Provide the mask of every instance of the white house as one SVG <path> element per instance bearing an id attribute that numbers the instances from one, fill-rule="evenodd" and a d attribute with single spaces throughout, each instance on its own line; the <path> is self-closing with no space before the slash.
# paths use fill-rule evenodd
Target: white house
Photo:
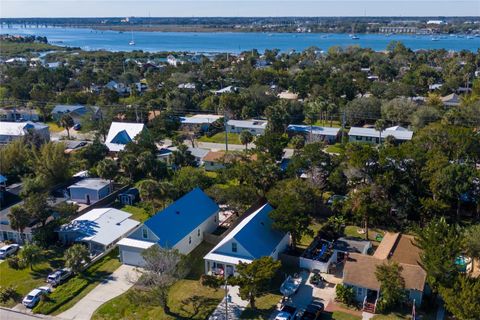
<path id="1" fill-rule="evenodd" d="M 144 266 L 144 261 L 141 254 L 143 250 L 156 244 L 164 248 L 169 248 L 176 249 L 183 254 L 188 254 L 200 244 L 203 240 L 205 233 L 211 233 L 218 227 L 219 221 L 218 217 L 219 209 L 218 205 L 199 188 L 195 188 L 172 204 L 149 219 L 141 226 L 124 239 L 119 242 L 121 260 L 125 264 L 139 266 Z"/>
<path id="2" fill-rule="evenodd" d="M 91 210 L 67 224 L 61 226 L 57 231 L 59 235 L 59 239 L 65 244 L 80 242 L 87 244 L 92 254 L 98 254 L 114 246 L 118 241 L 129 233 L 141 223 L 129 218 L 133 215 L 124 211 L 112 208 L 100 208 Z"/>
<path id="3" fill-rule="evenodd" d="M 213 122 L 223 117 L 223 116 L 212 114 L 198 114 L 188 117 L 180 117 L 181 124 L 183 128 L 207 130 Z"/>
<path id="4" fill-rule="evenodd" d="M 450 94 L 441 98 L 442 102 L 445 106 L 452 107 L 459 106 L 461 101 L 460 98 L 460 96 L 454 93 L 453 93 L 451 94 Z"/>
<path id="5" fill-rule="evenodd" d="M 274 209 L 267 203 L 251 214 L 242 221 L 229 233 L 204 257 L 206 274 L 225 274 L 229 276 L 234 274 L 236 265 L 240 262 L 249 263 L 256 259 L 266 256 L 270 256 L 274 259 L 278 259 L 278 255 L 286 249 L 290 243 L 290 235 L 273 229 L 272 226 L 272 221 L 268 214 Z"/>
<path id="6" fill-rule="evenodd" d="M 315 126 L 301 125 L 289 125 L 287 128 L 287 132 L 291 135 L 299 134 L 306 137 L 307 141 L 311 142 L 316 141 L 325 141 L 329 143 L 335 143 L 339 137 L 340 128 L 328 127 Z"/>
<path id="7" fill-rule="evenodd" d="M 250 120 L 228 120 L 227 123 L 227 128 L 228 132 L 236 133 L 240 133 L 245 130 L 250 132 L 254 135 L 263 135 L 266 129 L 268 122 L 269 121 L 252 119 Z"/>
<path id="8" fill-rule="evenodd" d="M 109 195 L 112 191 L 110 182 L 107 180 L 96 178 L 86 178 L 72 185 L 67 188 L 69 191 L 71 200 L 80 203 L 84 203 L 88 205 L 97 202 L 102 199 Z"/>
<path id="9" fill-rule="evenodd" d="M 379 143 L 380 132 L 374 128 L 352 127 L 348 133 L 350 142 L 356 142 Z M 383 142 L 389 136 L 394 137 L 396 141 L 401 142 L 411 140 L 414 132 L 400 126 L 395 126 L 386 129 L 381 132 L 381 138 Z"/>
<path id="10" fill-rule="evenodd" d="M 137 135 L 141 133 L 145 128 L 144 123 L 138 123 L 116 122 L 112 122 L 106 139 L 105 143 L 111 152 L 116 152 L 120 151 L 124 149 L 126 144 L 133 141 Z"/>
<path id="11" fill-rule="evenodd" d="M 43 140 L 48 141 L 50 140 L 50 136 L 49 127 L 42 123 L 37 123 L 28 121 L 26 122 L 0 122 L 0 145 L 9 143 L 11 141 L 22 137 L 26 135 L 30 132 L 33 132 L 39 135 Z"/>

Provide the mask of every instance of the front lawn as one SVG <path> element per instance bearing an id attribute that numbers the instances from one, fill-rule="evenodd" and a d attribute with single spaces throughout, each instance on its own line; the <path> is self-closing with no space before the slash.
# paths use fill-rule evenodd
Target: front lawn
<path id="1" fill-rule="evenodd" d="M 335 153 L 339 154 L 343 152 L 344 150 L 344 146 L 342 144 L 338 143 L 337 143 L 333 145 L 328 145 L 325 149 L 324 151 L 330 153 Z"/>
<path id="2" fill-rule="evenodd" d="M 114 249 L 104 257 L 87 268 L 83 273 L 72 278 L 63 284 L 59 286 L 49 295 L 47 300 L 41 302 L 32 310 L 36 313 L 47 314 L 58 314 L 69 309 L 73 306 L 87 294 L 91 291 L 107 277 L 120 267 L 121 263 L 118 259 L 118 249 Z"/>
<path id="3" fill-rule="evenodd" d="M 205 136 L 207 135 L 201 136 L 200 138 L 196 139 L 201 142 L 220 143 L 225 143 L 225 132 L 221 132 L 209 137 Z M 231 144 L 241 144 L 240 139 L 240 135 L 236 133 L 228 133 L 228 143 Z"/>
<path id="4" fill-rule="evenodd" d="M 51 250 L 47 250 L 44 254 L 45 260 L 34 266 L 32 271 L 29 267 L 17 270 L 10 268 L 7 262 L 5 261 L 0 264 L 0 287 L 6 287 L 13 286 L 19 295 L 18 298 L 21 299 L 29 292 L 39 286 L 45 285 L 47 275 L 57 268 L 63 267 L 64 263 L 63 256 L 63 249 L 53 249 Z M 11 307 L 20 302 L 11 300 L 6 303 L 2 303 L 1 306 Z"/>
<path id="5" fill-rule="evenodd" d="M 322 314 L 320 318 L 322 320 L 359 320 L 363 318 L 351 314 L 340 311 L 335 311 L 332 313 L 328 313 L 326 312 L 322 313 Z"/>
<path id="6" fill-rule="evenodd" d="M 188 276 L 174 284 L 171 288 L 168 303 L 174 316 L 166 315 L 161 307 L 154 301 L 149 293 L 143 292 L 134 287 L 122 295 L 111 300 L 102 305 L 94 314 L 92 319 L 96 320 L 119 319 L 179 319 L 183 318 L 194 319 L 206 319 L 213 311 L 223 298 L 223 289 L 217 290 L 202 286 L 199 280 L 204 271 L 204 265 L 203 256 L 211 250 L 213 246 L 206 243 L 201 243 L 189 256 L 191 270 Z"/>
<path id="7" fill-rule="evenodd" d="M 346 226 L 344 232 L 347 237 L 357 238 L 363 240 L 365 239 L 365 234 L 358 232 L 362 230 L 363 229 L 357 226 Z M 376 239 L 377 235 L 381 235 L 382 236 L 382 238 L 385 233 L 385 231 L 377 228 L 373 228 L 369 229 L 369 240 L 372 241 L 377 244 L 379 243 Z"/>
<path id="8" fill-rule="evenodd" d="M 57 122 L 52 121 L 45 123 L 49 126 L 49 130 L 56 133 L 61 132 L 65 130 L 63 127 L 59 126 Z"/>

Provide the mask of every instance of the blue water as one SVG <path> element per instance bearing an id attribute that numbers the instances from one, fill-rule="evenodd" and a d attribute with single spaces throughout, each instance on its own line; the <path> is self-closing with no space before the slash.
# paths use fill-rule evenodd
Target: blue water
<path id="1" fill-rule="evenodd" d="M 413 50 L 424 49 L 442 49 L 458 51 L 463 50 L 476 51 L 480 46 L 480 37 L 470 39 L 465 36 L 436 36 L 437 41 L 432 41 L 432 36 L 424 35 L 393 35 L 389 36 L 380 34 L 359 34 L 360 40 L 352 40 L 348 34 L 320 34 L 298 33 L 249 33 L 215 32 L 196 33 L 190 32 L 134 32 L 133 35 L 136 45 L 132 47 L 128 44 L 132 36 L 131 32 L 105 31 L 99 31 L 82 28 L 29 27 L 25 28 L 17 27 L 8 28 L 2 27 L 0 33 L 46 36 L 50 43 L 72 47 L 79 47 L 85 50 L 97 50 L 102 49 L 112 51 L 125 51 L 140 50 L 152 52 L 167 51 L 184 51 L 204 53 L 223 52 L 236 53 L 257 48 L 261 53 L 266 49 L 276 48 L 286 52 L 292 49 L 299 51 L 314 46 L 326 51 L 331 46 L 340 46 L 344 47 L 356 45 L 378 51 L 385 50 L 390 41 L 400 41 Z"/>

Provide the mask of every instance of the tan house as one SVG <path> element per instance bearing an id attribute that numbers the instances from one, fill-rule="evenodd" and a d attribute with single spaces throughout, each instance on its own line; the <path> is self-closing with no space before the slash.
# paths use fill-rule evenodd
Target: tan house
<path id="1" fill-rule="evenodd" d="M 420 265 L 420 256 L 421 250 L 413 243 L 415 237 L 398 233 L 386 233 L 382 241 L 373 256 L 355 253 L 350 254 L 346 260 L 343 272 L 343 281 L 344 285 L 355 288 L 355 297 L 357 301 L 363 303 L 363 310 L 374 313 L 377 301 L 381 294 L 380 289 L 380 284 L 375 275 L 377 267 L 390 261 L 397 262 L 402 268 L 401 276 L 405 279 L 405 288 L 409 300 L 419 306 L 422 301 L 423 294 L 425 290 L 426 272 Z"/>

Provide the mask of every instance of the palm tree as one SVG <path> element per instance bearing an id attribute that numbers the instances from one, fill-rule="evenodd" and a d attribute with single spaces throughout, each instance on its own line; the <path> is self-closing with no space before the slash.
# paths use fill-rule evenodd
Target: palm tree
<path id="1" fill-rule="evenodd" d="M 24 229 L 27 228 L 31 220 L 29 213 L 26 211 L 24 207 L 20 206 L 16 206 L 12 207 L 9 213 L 7 213 L 7 216 L 9 220 L 11 228 L 17 231 L 20 235 L 21 241 L 24 242 L 23 233 Z"/>
<path id="2" fill-rule="evenodd" d="M 74 126 L 75 124 L 73 119 L 70 115 L 66 114 L 62 116 L 60 120 L 60 125 L 64 128 L 66 129 L 67 133 L 68 139 L 70 139 L 70 135 L 69 132 L 70 128 Z"/>
<path id="3" fill-rule="evenodd" d="M 378 119 L 375 123 L 375 128 L 378 132 L 379 130 L 379 143 L 382 144 L 382 130 L 383 132 L 386 128 L 386 124 L 385 120 L 381 119 Z"/>
<path id="4" fill-rule="evenodd" d="M 254 137 L 253 137 L 252 133 L 246 130 L 243 130 L 240 134 L 240 140 L 243 145 L 245 145 L 245 150 L 246 152 L 248 148 L 248 144 L 252 142 Z"/>

